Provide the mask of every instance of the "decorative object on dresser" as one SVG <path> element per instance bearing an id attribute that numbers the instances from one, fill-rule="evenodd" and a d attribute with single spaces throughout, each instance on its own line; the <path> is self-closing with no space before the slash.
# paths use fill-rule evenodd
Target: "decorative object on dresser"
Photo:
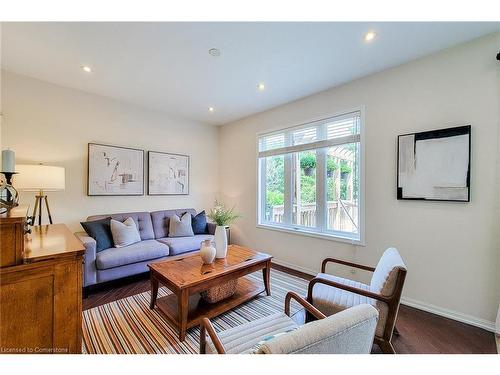
<path id="1" fill-rule="evenodd" d="M 397 186 L 397 199 L 416 200 L 447 201 L 470 202 L 470 169 L 471 147 L 471 126 L 461 126 L 457 127 L 402 135 L 398 137 L 398 163 Z"/>
<path id="2" fill-rule="evenodd" d="M 148 151 L 148 195 L 189 195 L 189 156 L 162 152 Z"/>
<path id="3" fill-rule="evenodd" d="M 53 224 L 52 216 L 49 205 L 47 196 L 44 192 L 51 191 L 61 191 L 65 189 L 65 170 L 63 167 L 53 166 L 49 166 L 41 164 L 37 164 L 35 165 L 18 165 L 17 168 L 18 174 L 15 176 L 14 181 L 19 190 L 26 191 L 35 191 L 39 193 L 35 195 L 35 203 L 32 216 L 32 223 L 34 224 L 36 215 L 38 218 L 38 225 L 42 225 L 42 206 L 44 202 L 50 224 Z"/>
<path id="4" fill-rule="evenodd" d="M 144 151 L 139 149 L 99 144 L 93 143 L 88 143 L 88 196 L 144 195 Z"/>
<path id="5" fill-rule="evenodd" d="M 379 318 L 375 334 L 375 341 L 385 353 L 396 353 L 391 342 L 393 331 L 398 335 L 395 325 L 407 270 L 406 266 L 397 249 L 389 247 L 383 254 L 375 268 L 328 257 L 322 262 L 321 273 L 311 280 L 308 287 L 307 301 L 327 316 L 335 314 L 352 306 L 364 303 L 372 304 L 379 312 Z M 336 276 L 326 274 L 326 267 L 329 262 L 373 272 L 370 285 Z"/>
<path id="6" fill-rule="evenodd" d="M 32 235 L 16 234 L 16 244 L 4 240 L 8 233 L 2 230 L 2 265 L 0 269 L 0 353 L 80 353 L 82 341 L 82 265 L 84 246 L 63 224 L 34 226 Z M 22 228 L 26 211 L 18 213 L 16 218 L 11 210 L 9 217 L 0 215 L 0 226 L 8 225 L 15 219 Z M 23 255 L 20 261 L 16 255 L 15 264 L 4 265 L 6 261 L 5 253 L 17 253 L 20 240 Z"/>
<path id="7" fill-rule="evenodd" d="M 217 253 L 216 254 L 216 258 L 224 258 L 227 253 L 228 242 L 227 231 L 227 226 L 236 220 L 241 215 L 234 213 L 234 207 L 227 209 L 224 204 L 216 200 L 213 208 L 207 216 L 217 225 L 215 233 L 215 240 Z"/>
<path id="8" fill-rule="evenodd" d="M 2 180 L 0 183 L 0 213 L 3 213 L 13 208 L 18 206 L 19 202 L 19 196 L 17 190 L 11 185 Z"/>
<path id="9" fill-rule="evenodd" d="M 270 272 L 272 256 L 235 245 L 230 245 L 226 259 L 216 260 L 212 265 L 203 265 L 201 258 L 198 254 L 190 254 L 174 257 L 161 261 L 149 263 L 151 282 L 151 309 L 157 306 L 171 324 L 178 329 L 180 341 L 184 341 L 187 329 L 199 325 L 204 317 L 211 318 L 229 310 L 251 299 L 264 291 L 270 296 Z M 200 293 L 213 287 L 217 287 L 232 280 L 238 280 L 236 292 L 231 296 L 217 303 L 210 304 L 200 300 Z M 262 269 L 264 285 L 244 276 Z M 157 299 L 158 290 L 160 282 L 174 293 L 171 295 Z"/>
<path id="10" fill-rule="evenodd" d="M 284 313 L 278 313 L 234 327 L 217 334 L 209 319 L 203 318 L 200 333 L 200 354 L 314 354 L 369 354 L 371 350 L 378 316 L 377 310 L 368 304 L 358 305 L 334 315 L 327 317 L 310 304 L 295 292 L 288 292 L 285 298 Z M 296 301 L 316 320 L 299 326 L 290 315 L 290 303 L 292 298 Z M 207 343 L 207 332 L 209 339 Z"/>
<path id="11" fill-rule="evenodd" d="M 12 178 L 15 173 L 15 152 L 9 149 L 2 151 L 2 168 L 0 172 L 4 175 L 5 179 L 0 180 L 0 213 L 3 213 L 12 208 L 18 206 L 18 199 L 19 199 L 17 190 L 12 186 Z"/>

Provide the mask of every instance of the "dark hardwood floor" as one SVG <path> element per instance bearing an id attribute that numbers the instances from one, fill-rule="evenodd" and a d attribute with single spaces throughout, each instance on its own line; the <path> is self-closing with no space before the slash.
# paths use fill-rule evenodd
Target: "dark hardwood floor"
<path id="1" fill-rule="evenodd" d="M 403 305 L 399 309 L 397 327 L 400 333 L 400 337 L 393 337 L 392 342 L 398 354 L 497 354 L 494 334 L 485 330 Z M 149 290 L 150 286 L 148 275 L 144 274 L 123 280 L 108 283 L 96 290 L 89 290 L 88 297 L 83 300 L 83 309 L 88 309 Z M 273 264 L 274 268 L 287 272 L 309 280 L 312 276 Z M 380 353 L 379 348 L 375 345 L 372 353 Z"/>

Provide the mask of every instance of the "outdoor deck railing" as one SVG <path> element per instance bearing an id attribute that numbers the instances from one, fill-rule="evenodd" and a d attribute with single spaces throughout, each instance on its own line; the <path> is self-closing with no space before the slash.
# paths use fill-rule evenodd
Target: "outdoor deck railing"
<path id="1" fill-rule="evenodd" d="M 353 222 L 358 223 L 358 207 L 355 201 L 342 201 L 339 205 L 339 201 L 329 201 L 327 204 L 328 215 L 327 213 L 327 228 L 333 230 L 353 232 L 357 229 Z M 294 223 L 304 226 L 314 227 L 316 224 L 316 203 L 302 204 L 299 208 L 294 204 L 292 216 L 295 218 Z M 283 222 L 284 209 L 283 205 L 273 206 L 268 220 L 277 223 Z"/>

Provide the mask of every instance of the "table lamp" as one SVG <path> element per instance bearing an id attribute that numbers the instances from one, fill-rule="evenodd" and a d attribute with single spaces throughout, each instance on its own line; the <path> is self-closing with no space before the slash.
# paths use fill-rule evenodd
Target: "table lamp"
<path id="1" fill-rule="evenodd" d="M 14 179 L 15 185 L 19 190 L 26 191 L 35 191 L 39 193 L 35 197 L 35 204 L 32 217 L 32 222 L 34 225 L 35 216 L 38 216 L 38 225 L 41 225 L 42 219 L 42 204 L 44 200 L 50 225 L 53 223 L 47 196 L 44 192 L 49 191 L 60 191 L 65 189 L 65 169 L 62 167 L 41 165 L 43 164 L 38 164 L 36 165 L 17 165 L 16 168 L 17 174 Z"/>

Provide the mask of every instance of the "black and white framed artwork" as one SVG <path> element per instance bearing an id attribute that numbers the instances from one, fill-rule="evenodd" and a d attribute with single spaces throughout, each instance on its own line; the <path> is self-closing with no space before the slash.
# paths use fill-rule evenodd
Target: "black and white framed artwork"
<path id="1" fill-rule="evenodd" d="M 92 143 L 88 143 L 88 183 L 87 192 L 89 196 L 144 195 L 144 150 Z"/>
<path id="2" fill-rule="evenodd" d="M 471 143 L 471 126 L 456 127 L 416 133 L 402 135 L 398 136 L 398 164 L 397 187 L 397 199 L 416 200 L 447 201 L 470 202 L 470 165 Z"/>
<path id="3" fill-rule="evenodd" d="M 162 152 L 148 151 L 148 166 L 149 170 L 148 177 L 148 195 L 189 195 L 189 156 Z"/>

